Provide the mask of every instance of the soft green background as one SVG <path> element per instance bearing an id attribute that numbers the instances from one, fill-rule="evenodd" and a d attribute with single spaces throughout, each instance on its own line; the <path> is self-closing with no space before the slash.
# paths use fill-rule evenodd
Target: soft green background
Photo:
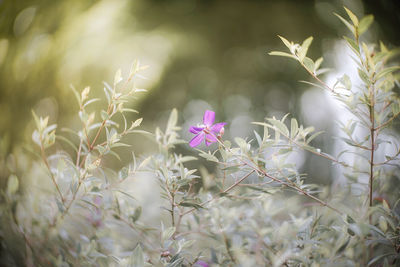
<path id="1" fill-rule="evenodd" d="M 348 32 L 332 13 L 344 14 L 342 6 L 346 5 L 358 15 L 373 13 L 377 21 L 367 37 L 373 40 L 382 39 L 392 47 L 399 44 L 399 11 L 396 1 L 277 1 L 243 1 L 185 0 L 177 1 L 147 0 L 57 1 L 49 0 L 43 1 L 2 0 L 0 4 L 0 124 L 2 161 L 6 160 L 6 155 L 21 144 L 29 142 L 33 126 L 31 112 L 32 108 L 40 115 L 50 115 L 50 121 L 59 123 L 59 128 L 66 126 L 73 127 L 80 125 L 77 116 L 73 117 L 78 107 L 69 88 L 71 84 L 80 90 L 89 84 L 92 88 L 91 97 L 103 94 L 103 81 L 112 81 L 115 71 L 120 67 L 127 74 L 132 60 L 137 59 L 151 67 L 142 74 L 148 78 L 138 83 L 150 91 L 134 102 L 132 108 L 139 110 L 144 120 L 144 128 L 153 131 L 157 125 L 163 125 L 171 109 L 175 107 L 179 110 L 185 139 L 190 138 L 186 128 L 200 119 L 206 107 L 217 111 L 217 120 L 228 122 L 226 136 L 249 136 L 254 128 L 249 122 L 262 120 L 267 116 L 281 116 L 289 112 L 304 123 L 304 115 L 301 111 L 302 95 L 309 87 L 297 81 L 308 79 L 306 74 L 296 63 L 284 58 L 268 56 L 267 51 L 285 49 L 276 35 L 282 35 L 291 40 L 300 42 L 312 34 L 315 38 L 309 53 L 313 59 L 333 49 L 332 43 Z M 127 140 L 138 153 L 147 153 L 152 146 L 144 137 L 135 136 Z M 320 167 L 308 171 L 326 179 L 330 174 L 322 172 L 327 163 L 321 163 Z M 328 124 L 315 125 L 318 130 L 330 131 L 334 122 L 327 117 Z M 325 66 L 333 66 L 335 57 L 331 54 L 326 54 Z M 120 166 L 128 161 L 129 150 L 125 149 L 124 162 L 119 163 L 109 160 L 109 164 Z M 329 137 L 316 140 L 328 149 L 330 144 Z M 8 177 L 7 164 L 2 164 L 1 177 Z M 324 102 L 311 109 L 323 108 Z M 332 116 L 332 111 L 321 114 Z"/>

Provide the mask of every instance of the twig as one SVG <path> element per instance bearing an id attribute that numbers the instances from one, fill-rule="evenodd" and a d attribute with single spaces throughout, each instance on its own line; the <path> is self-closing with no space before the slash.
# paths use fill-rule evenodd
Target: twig
<path id="1" fill-rule="evenodd" d="M 253 173 L 256 171 L 254 170 L 251 171 L 242 177 L 233 184 L 226 189 L 220 193 L 220 195 L 222 194 L 223 195 L 227 193 L 237 186 L 244 180 L 248 177 Z M 220 198 L 222 196 L 216 196 L 200 204 L 202 206 L 203 206 L 215 200 Z M 188 211 L 182 213 L 182 217 L 185 215 L 190 213 L 197 209 L 195 208 L 194 208 L 187 210 Z"/>
<path id="2" fill-rule="evenodd" d="M 54 175 L 51 170 L 50 166 L 48 162 L 47 157 L 45 153 L 45 150 L 43 145 L 42 136 L 40 136 L 40 143 L 41 153 L 42 159 L 46 166 L 48 170 L 52 181 L 55 186 L 58 193 L 59 194 L 63 205 L 65 206 L 65 200 L 57 183 L 55 179 Z"/>
<path id="3" fill-rule="evenodd" d="M 314 200 L 319 203 L 323 206 L 327 207 L 332 210 L 342 215 L 343 213 L 337 209 L 333 207 L 327 203 L 314 196 L 300 188 L 296 185 L 292 185 L 285 182 L 275 177 L 270 175 L 265 171 L 257 166 L 257 167 L 252 166 L 235 154 L 233 153 L 231 149 L 226 147 L 222 142 L 221 140 L 217 138 L 218 142 L 227 150 L 235 156 L 244 164 L 266 177 L 270 178 L 270 179 L 283 185 L 293 189 Z"/>

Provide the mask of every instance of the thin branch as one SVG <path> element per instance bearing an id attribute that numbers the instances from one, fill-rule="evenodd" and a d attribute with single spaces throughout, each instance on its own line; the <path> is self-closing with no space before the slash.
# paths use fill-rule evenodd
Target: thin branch
<path id="1" fill-rule="evenodd" d="M 298 60 L 301 65 L 302 66 L 303 66 L 308 73 L 323 86 L 327 89 L 333 93 L 337 93 L 332 89 L 334 88 L 329 87 L 327 84 L 317 77 L 317 75 L 306 67 L 300 60 Z"/>
<path id="2" fill-rule="evenodd" d="M 345 167 L 351 167 L 351 166 L 344 162 L 338 160 L 333 157 L 329 156 L 331 155 L 323 154 L 323 153 L 307 149 L 295 140 L 291 138 L 283 133 L 279 131 L 280 134 L 284 136 L 287 140 L 294 144 L 298 147 L 309 152 L 313 154 L 324 158 L 341 165 Z M 276 128 L 273 129 L 277 130 Z"/>
<path id="3" fill-rule="evenodd" d="M 217 199 L 219 199 L 221 194 L 223 195 L 227 193 L 233 189 L 237 186 L 244 180 L 249 177 L 249 176 L 255 172 L 255 170 L 253 170 L 251 171 L 242 177 L 233 184 L 219 194 L 219 196 L 214 197 L 200 204 L 202 206 L 203 206 Z M 182 213 L 182 217 L 183 216 L 192 212 L 195 210 L 196 210 L 196 208 L 192 208 Z"/>
<path id="4" fill-rule="evenodd" d="M 58 193 L 59 194 L 63 205 L 65 205 L 65 200 L 57 183 L 55 179 L 54 175 L 51 170 L 45 151 L 45 149 L 43 145 L 42 136 L 40 136 L 40 143 L 41 153 L 42 159 L 46 166 L 48 170 L 52 181 L 55 186 L 56 189 Z"/>
<path id="5" fill-rule="evenodd" d="M 312 199 L 317 202 L 323 206 L 327 207 L 332 210 L 342 215 L 343 213 L 337 209 L 333 207 L 327 203 L 312 195 L 304 190 L 300 188 L 296 185 L 289 184 L 275 177 L 270 175 L 265 171 L 257 166 L 257 167 L 252 166 L 235 154 L 233 153 L 231 149 L 226 147 L 222 142 L 221 140 L 217 138 L 218 142 L 227 150 L 235 156 L 244 164 L 266 177 L 267 177 L 276 182 L 277 182 L 282 185 L 286 186 L 295 190 Z"/>
<path id="6" fill-rule="evenodd" d="M 79 167 L 80 159 L 81 152 L 82 146 L 83 141 L 81 137 L 80 142 L 77 154 L 76 161 L 76 168 L 77 168 Z"/>
<path id="7" fill-rule="evenodd" d="M 374 128 L 375 131 L 379 131 L 380 129 L 385 127 L 386 126 L 391 122 L 398 116 L 400 115 L 400 112 L 397 113 L 392 116 L 392 117 L 382 124 Z"/>

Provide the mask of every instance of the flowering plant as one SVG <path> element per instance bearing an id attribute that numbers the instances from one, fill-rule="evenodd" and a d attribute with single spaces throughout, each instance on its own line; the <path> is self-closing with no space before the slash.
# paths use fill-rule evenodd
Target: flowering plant
<path id="1" fill-rule="evenodd" d="M 193 148 L 205 141 L 207 151 L 199 150 L 199 157 L 206 159 L 209 168 L 204 168 L 204 162 L 193 156 L 178 154 L 175 148 L 188 142 L 181 140 L 177 109 L 172 111 L 165 128 L 157 127 L 153 134 L 139 129 L 142 119 L 138 118 L 128 124 L 127 114 L 137 112 L 126 107 L 131 99 L 146 90 L 135 88 L 134 81 L 144 67 L 135 62 L 126 78 L 118 70 L 112 85 L 104 83 L 105 107 L 99 110 L 90 108 L 100 99 L 90 97 L 90 87 L 84 88 L 81 93 L 72 88 L 78 104 L 77 116 L 81 124 L 75 129 L 60 128 L 55 124 L 49 125 L 49 119 L 33 114 L 36 127 L 32 138 L 37 147 L 41 161 L 34 161 L 31 168 L 19 176 L 14 174 L 9 177 L 6 190 L 2 193 L 0 233 L 4 262 L 17 266 L 229 266 L 355 266 L 359 265 L 396 266 L 400 261 L 400 197 L 397 188 L 400 149 L 398 143 L 385 140 L 390 127 L 400 113 L 400 103 L 397 91 L 399 76 L 395 74 L 399 67 L 389 62 L 395 53 L 382 44 L 378 46 L 365 43 L 359 39 L 372 23 L 373 17 L 367 16 L 359 20 L 350 10 L 345 9 L 349 19 L 340 18 L 353 35 L 345 39 L 353 54 L 361 84 L 355 89 L 351 82 L 357 77 L 341 76 L 333 86 L 322 80 L 322 57 L 314 61 L 306 55 L 313 37 L 298 45 L 281 37 L 289 52 L 273 51 L 271 55 L 288 57 L 297 61 L 316 80 L 311 85 L 326 90 L 352 113 L 353 119 L 340 123 L 346 148 L 338 154 L 323 152 L 314 146 L 314 140 L 321 133 L 302 125 L 294 118 L 268 118 L 264 121 L 253 123 L 262 129 L 261 133 L 255 131 L 253 137 L 222 140 L 225 122 L 215 123 L 214 111 L 206 110 L 202 125 L 192 126 L 188 130 L 196 136 L 188 143 Z M 298 151 L 305 151 L 333 163 L 332 171 L 345 180 L 340 187 L 314 184 L 290 158 Z M 110 157 L 120 158 L 117 148 L 130 146 L 122 141 L 127 134 L 140 134 L 150 137 L 159 147 L 154 154 L 137 157 L 133 152 L 131 163 L 117 171 L 108 168 L 104 161 Z M 379 159 L 377 153 L 382 149 L 394 152 Z M 207 147 L 216 142 L 220 145 L 211 152 Z M 346 154 L 355 155 L 351 160 L 341 157 Z"/>
<path id="2" fill-rule="evenodd" d="M 192 133 L 197 135 L 189 142 L 191 147 L 195 147 L 201 144 L 204 138 L 206 146 L 208 146 L 213 143 L 217 142 L 217 138 L 222 136 L 224 132 L 224 126 L 227 123 L 223 122 L 214 124 L 215 118 L 215 112 L 206 109 L 203 119 L 203 124 L 196 126 L 191 126 L 189 130 Z"/>

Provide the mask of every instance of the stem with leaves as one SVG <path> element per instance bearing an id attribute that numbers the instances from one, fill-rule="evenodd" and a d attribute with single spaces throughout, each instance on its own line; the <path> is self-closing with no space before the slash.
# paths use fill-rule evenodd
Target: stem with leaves
<path id="1" fill-rule="evenodd" d="M 40 145 L 41 155 L 42 159 L 46 166 L 52 181 L 60 197 L 62 204 L 65 205 L 65 200 L 57 183 L 55 178 L 48 161 L 47 158 L 45 151 L 45 149 L 43 143 L 42 136 L 40 136 L 41 147 Z"/>
<path id="2" fill-rule="evenodd" d="M 219 139 L 217 139 L 220 144 L 228 151 L 233 155 L 241 162 L 245 165 L 246 165 L 258 173 L 259 173 L 268 178 L 282 185 L 290 188 L 308 197 L 322 205 L 340 214 L 344 214 L 342 212 L 334 207 L 314 196 L 309 193 L 301 188 L 297 185 L 293 183 L 288 183 L 268 174 L 265 170 L 258 166 L 253 166 L 241 158 L 240 155 L 236 155 L 230 148 L 226 147 L 224 143 Z"/>

